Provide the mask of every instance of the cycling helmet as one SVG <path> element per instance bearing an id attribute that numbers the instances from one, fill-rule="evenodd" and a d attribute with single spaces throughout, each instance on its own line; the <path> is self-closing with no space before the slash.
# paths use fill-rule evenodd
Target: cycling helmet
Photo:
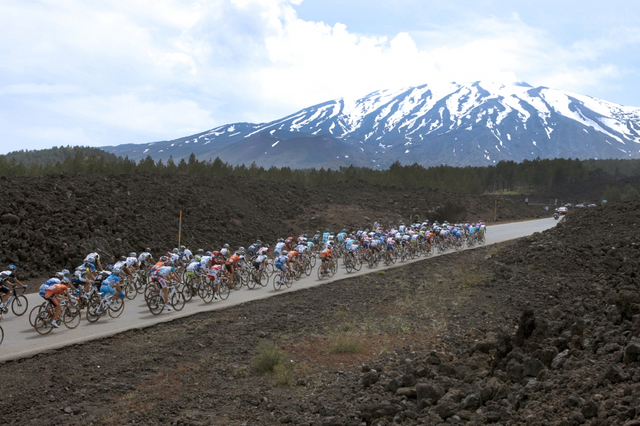
<path id="1" fill-rule="evenodd" d="M 325 233 L 326 231 L 328 234 L 329 230 L 330 229 L 325 229 Z"/>
<path id="2" fill-rule="evenodd" d="M 184 250 L 185 248 L 186 250 L 186 246 L 185 245 L 181 245 L 180 248 Z"/>
<path id="3" fill-rule="evenodd" d="M 245 248 L 244 247 L 240 247 L 238 250 L 238 252 L 244 252 L 245 250 Z"/>
<path id="4" fill-rule="evenodd" d="M 207 251 L 205 254 L 205 256 L 212 256 L 212 252 L 211 251 Z"/>
<path id="5" fill-rule="evenodd" d="M 278 242 L 284 242 L 284 240 L 285 239 L 282 238 L 278 239 Z"/>
<path id="6" fill-rule="evenodd" d="M 200 249 L 197 250 L 198 253 L 203 253 L 204 251 L 204 250 L 200 248 Z"/>
<path id="7" fill-rule="evenodd" d="M 136 253 L 135 252 L 131 252 L 129 256 L 132 257 L 137 257 Z"/>
<path id="8" fill-rule="evenodd" d="M 262 244 L 261 240 L 257 240 L 256 243 L 256 244 L 261 245 Z"/>
<path id="9" fill-rule="evenodd" d="M 10 264 L 8 267 L 9 270 L 16 271 L 17 269 L 17 268 L 14 264 Z"/>
<path id="10" fill-rule="evenodd" d="M 55 278 L 59 279 L 61 280 L 65 278 L 65 274 L 64 276 L 63 272 L 58 272 L 55 274 Z"/>
<path id="11" fill-rule="evenodd" d="M 151 250 L 151 249 L 147 247 L 146 249 L 145 247 L 145 251 L 147 252 L 150 252 Z"/>
<path id="12" fill-rule="evenodd" d="M 269 248 L 270 247 L 269 244 L 265 244 L 264 247 Z"/>
<path id="13" fill-rule="evenodd" d="M 179 251 L 179 249 L 177 248 L 175 248 L 171 251 L 174 253 L 178 253 Z"/>
<path id="14" fill-rule="evenodd" d="M 162 262 L 166 262 L 168 261 L 168 257 L 167 256 L 163 256 L 158 259 Z"/>
<path id="15" fill-rule="evenodd" d="M 66 276 L 66 275 L 70 275 L 70 271 L 66 269 L 63 269 L 61 272 L 62 274 Z"/>
<path id="16" fill-rule="evenodd" d="M 284 250 L 282 251 L 282 255 L 287 255 L 288 253 L 288 251 Z"/>
<path id="17" fill-rule="evenodd" d="M 224 244 L 224 246 L 222 247 L 226 248 L 230 248 L 229 244 Z"/>
<path id="18" fill-rule="evenodd" d="M 106 266 L 106 269 L 110 271 L 114 270 L 113 269 L 113 265 L 110 264 Z"/>
<path id="19" fill-rule="evenodd" d="M 120 259 L 122 261 L 126 261 L 127 258 L 125 256 L 121 256 Z"/>
<path id="20" fill-rule="evenodd" d="M 308 234 L 306 232 L 305 234 L 304 232 L 303 237 L 308 238 Z"/>
<path id="21" fill-rule="evenodd" d="M 202 257 L 200 255 L 196 255 L 194 259 L 199 262 L 199 260 L 200 262 Z"/>

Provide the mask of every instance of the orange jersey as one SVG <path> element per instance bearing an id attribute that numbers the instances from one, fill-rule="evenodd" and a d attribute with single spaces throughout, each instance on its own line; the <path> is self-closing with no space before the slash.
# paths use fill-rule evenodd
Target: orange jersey
<path id="1" fill-rule="evenodd" d="M 293 251 L 289 251 L 287 254 L 288 258 L 291 260 L 295 258 L 297 259 L 299 256 L 299 252 L 294 250 Z"/>
<path id="2" fill-rule="evenodd" d="M 68 289 L 66 285 L 60 284 L 56 284 L 51 287 L 47 291 L 45 294 L 45 298 L 49 298 L 54 295 L 61 294 L 65 293 Z"/>
<path id="3" fill-rule="evenodd" d="M 237 263 L 240 259 L 241 258 L 237 255 L 235 254 L 231 256 L 226 260 L 225 264 L 228 265 L 232 265 Z"/>
<path id="4" fill-rule="evenodd" d="M 327 248 L 327 249 L 322 250 L 320 254 L 321 258 L 323 259 L 331 256 L 332 252 L 331 249 Z"/>

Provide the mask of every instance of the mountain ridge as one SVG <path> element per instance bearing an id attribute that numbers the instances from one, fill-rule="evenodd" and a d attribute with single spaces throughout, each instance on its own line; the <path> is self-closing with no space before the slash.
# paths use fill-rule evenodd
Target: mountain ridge
<path id="1" fill-rule="evenodd" d="M 312 167 L 335 167 L 349 165 L 383 168 L 397 161 L 404 164 L 467 166 L 491 165 L 503 160 L 519 161 L 537 158 L 640 158 L 640 108 L 624 106 L 592 97 L 519 82 L 511 84 L 477 82 L 464 84 L 424 85 L 395 90 L 375 91 L 359 99 L 349 100 L 342 98 L 324 102 L 267 123 L 233 123 L 175 140 L 103 147 L 108 152 L 138 160 L 150 155 L 153 159 L 186 158 L 192 153 L 202 160 L 218 157 L 230 163 L 299 168 Z"/>

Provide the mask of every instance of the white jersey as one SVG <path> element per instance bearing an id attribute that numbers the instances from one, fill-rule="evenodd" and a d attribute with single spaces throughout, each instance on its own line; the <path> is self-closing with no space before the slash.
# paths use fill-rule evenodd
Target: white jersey
<path id="1" fill-rule="evenodd" d="M 285 247 L 285 243 L 284 242 L 280 242 L 276 244 L 274 252 L 279 255 Z"/>
<path id="2" fill-rule="evenodd" d="M 138 259 L 135 257 L 127 257 L 126 261 L 125 262 L 128 267 L 136 265 L 138 263 Z"/>
<path id="3" fill-rule="evenodd" d="M 90 262 L 88 263 L 95 263 L 99 258 L 99 257 L 98 253 L 94 253 L 96 252 L 88 254 L 84 260 L 84 263 Z"/>
<path id="4" fill-rule="evenodd" d="M 138 257 L 138 261 L 141 263 L 145 261 L 149 258 L 152 257 L 151 253 L 147 252 L 142 252 Z"/>

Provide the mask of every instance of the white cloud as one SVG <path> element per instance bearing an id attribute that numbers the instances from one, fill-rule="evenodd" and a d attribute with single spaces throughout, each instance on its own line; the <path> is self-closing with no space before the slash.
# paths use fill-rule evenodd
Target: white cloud
<path id="1" fill-rule="evenodd" d="M 578 40 L 565 47 L 547 31 L 527 25 L 516 11 L 502 19 L 464 15 L 456 24 L 430 24 L 421 31 L 400 31 L 386 38 L 373 28 L 366 34 L 357 34 L 341 23 L 330 24 L 299 19 L 293 7 L 303 0 L 107 0 L 96 2 L 77 0 L 4 0 L 0 5 L 0 110 L 5 116 L 0 139 L 21 135 L 27 145 L 30 133 L 11 126 L 24 126 L 26 112 L 42 131 L 32 140 L 77 138 L 77 143 L 106 144 L 174 138 L 235 121 L 269 121 L 310 105 L 335 98 L 361 96 L 374 90 L 429 83 L 484 80 L 501 81 L 526 80 L 530 83 L 585 93 L 630 73 L 629 69 L 602 60 L 612 51 L 640 43 L 640 30 L 630 27 L 614 29 L 597 40 Z"/>

